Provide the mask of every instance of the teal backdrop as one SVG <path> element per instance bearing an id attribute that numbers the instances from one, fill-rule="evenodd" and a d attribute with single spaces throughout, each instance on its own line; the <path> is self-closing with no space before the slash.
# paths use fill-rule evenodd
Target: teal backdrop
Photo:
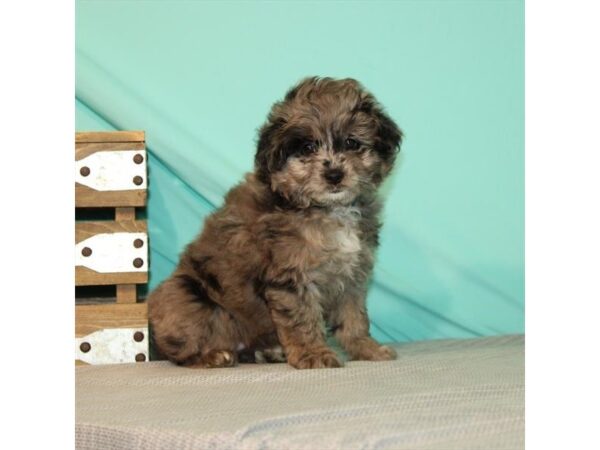
<path id="1" fill-rule="evenodd" d="M 149 159 L 149 201 L 147 209 L 151 247 L 150 289 L 171 273 L 184 246 L 200 231 L 204 218 L 221 204 L 225 193 L 252 169 L 257 130 L 271 106 L 293 83 L 308 75 L 357 78 L 378 97 L 406 134 L 399 163 L 382 190 L 385 205 L 381 243 L 368 299 L 373 335 L 386 342 L 524 332 L 524 7 L 522 1 L 447 1 L 260 2 L 252 1 L 80 1 L 76 3 L 76 130 L 145 129 Z"/>

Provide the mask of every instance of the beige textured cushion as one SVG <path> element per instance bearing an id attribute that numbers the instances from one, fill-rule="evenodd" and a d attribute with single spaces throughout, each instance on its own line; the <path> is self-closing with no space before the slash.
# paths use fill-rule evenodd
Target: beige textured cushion
<path id="1" fill-rule="evenodd" d="M 231 369 L 202 370 L 181 368 L 166 362 L 76 367 L 76 444 L 78 449 L 359 449 L 461 449 L 510 450 L 524 448 L 524 337 L 519 335 L 467 340 L 443 340 L 395 345 L 400 359 L 392 362 L 349 362 L 343 369 L 296 370 L 284 364 L 244 365 Z"/>

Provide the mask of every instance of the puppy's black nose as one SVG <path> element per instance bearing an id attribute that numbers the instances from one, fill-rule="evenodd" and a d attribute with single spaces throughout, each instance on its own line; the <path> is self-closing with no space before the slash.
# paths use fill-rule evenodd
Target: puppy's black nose
<path id="1" fill-rule="evenodd" d="M 343 170 L 338 168 L 333 168 L 335 169 L 330 169 L 326 170 L 324 174 L 324 178 L 331 184 L 336 185 L 340 183 L 344 177 L 344 172 Z"/>

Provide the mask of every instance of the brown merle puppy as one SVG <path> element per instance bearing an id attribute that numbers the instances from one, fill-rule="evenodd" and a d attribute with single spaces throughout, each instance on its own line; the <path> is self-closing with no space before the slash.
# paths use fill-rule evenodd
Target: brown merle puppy
<path id="1" fill-rule="evenodd" d="M 242 355 L 251 353 L 258 362 L 286 360 L 296 368 L 338 367 L 342 364 L 335 352 L 326 345 L 326 326 L 353 360 L 390 360 L 397 356 L 391 348 L 379 344 L 369 336 L 369 322 L 365 305 L 366 286 L 373 266 L 373 258 L 378 239 L 380 206 L 375 191 L 391 169 L 403 135 L 377 102 L 357 81 L 350 79 L 308 78 L 292 88 L 282 101 L 275 103 L 260 132 L 254 171 L 227 194 L 224 206 L 208 218 L 199 237 L 187 247 L 173 275 L 161 284 L 149 297 L 149 315 L 158 351 L 175 363 L 191 367 L 221 367 L 235 365 Z"/>

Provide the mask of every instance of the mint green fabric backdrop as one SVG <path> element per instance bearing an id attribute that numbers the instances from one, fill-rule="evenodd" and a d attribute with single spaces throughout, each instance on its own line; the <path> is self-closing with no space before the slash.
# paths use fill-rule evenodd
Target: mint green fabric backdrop
<path id="1" fill-rule="evenodd" d="M 381 244 L 368 299 L 374 337 L 399 341 L 523 332 L 524 322 L 524 10 L 522 1 L 449 1 L 329 2 L 80 1 L 76 5 L 76 130 L 142 129 L 146 131 L 150 174 L 148 215 L 151 244 L 151 289 L 171 273 L 183 247 L 199 232 L 203 219 L 222 203 L 223 196 L 252 166 L 257 131 L 271 106 L 295 82 L 308 75 L 357 78 L 376 95 L 407 134 L 400 161 L 384 188 L 385 208 Z"/>

